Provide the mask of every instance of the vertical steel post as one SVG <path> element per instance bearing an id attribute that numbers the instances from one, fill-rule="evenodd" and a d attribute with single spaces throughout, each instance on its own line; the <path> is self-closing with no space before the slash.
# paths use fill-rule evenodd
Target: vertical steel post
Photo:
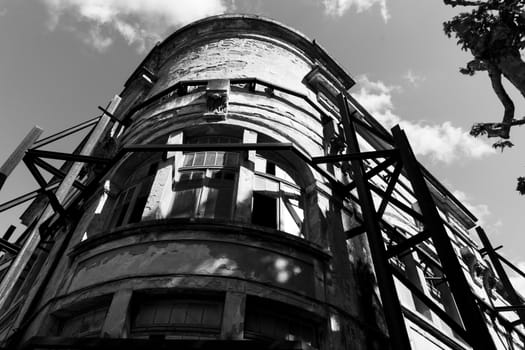
<path id="1" fill-rule="evenodd" d="M 481 227 L 477 227 L 476 230 L 494 268 L 499 278 L 505 289 L 508 294 L 510 303 L 514 306 L 518 306 L 522 305 L 521 299 L 516 292 L 510 281 L 507 274 L 502 265 L 485 232 Z M 516 308 L 516 312 L 518 313 L 521 323 L 525 326 L 525 309 L 520 308 Z"/>
<path id="2" fill-rule="evenodd" d="M 390 265 L 387 258 L 384 242 L 373 200 L 365 175 L 365 170 L 361 160 L 353 159 L 351 163 L 354 175 L 353 176 L 357 189 L 362 213 L 375 271 L 381 296 L 382 304 L 389 333 L 389 337 L 391 342 L 391 348 L 397 350 L 411 350 L 410 343 L 394 281 Z M 351 119 L 347 99 L 343 94 L 339 94 L 339 105 L 346 141 L 350 152 L 355 153 L 360 152 L 356 131 Z"/>
<path id="3" fill-rule="evenodd" d="M 405 134 L 398 125 L 392 128 L 395 146 L 398 150 L 409 180 L 413 187 L 414 195 L 419 203 L 425 228 L 429 231 L 440 260 L 446 278 L 452 292 L 464 325 L 470 339 L 466 339 L 475 350 L 497 350 L 490 334 L 483 316 L 464 274 L 447 232 L 444 227 L 429 189 L 426 183 L 419 165 L 413 153 Z"/>

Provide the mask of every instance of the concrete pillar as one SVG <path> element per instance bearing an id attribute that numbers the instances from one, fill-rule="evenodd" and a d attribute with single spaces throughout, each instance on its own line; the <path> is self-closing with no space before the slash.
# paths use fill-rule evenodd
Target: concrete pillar
<path id="1" fill-rule="evenodd" d="M 248 158 L 242 160 L 239 170 L 239 178 L 237 191 L 235 221 L 240 222 L 249 223 L 251 222 L 254 176 L 254 171 L 253 173 L 256 151 L 248 151 Z M 249 130 L 244 130 L 243 139 L 243 143 L 257 143 L 257 133 Z"/>
<path id="2" fill-rule="evenodd" d="M 221 339 L 229 339 L 238 340 L 244 338 L 244 325 L 246 302 L 246 293 L 228 291 L 226 294 L 223 316 L 222 320 Z"/>
<path id="3" fill-rule="evenodd" d="M 115 338 L 127 338 L 129 333 L 130 323 L 129 319 L 130 315 L 129 311 L 131 299 L 133 292 L 130 288 L 125 290 L 121 290 L 115 293 L 107 313 L 101 333 L 102 337 Z"/>

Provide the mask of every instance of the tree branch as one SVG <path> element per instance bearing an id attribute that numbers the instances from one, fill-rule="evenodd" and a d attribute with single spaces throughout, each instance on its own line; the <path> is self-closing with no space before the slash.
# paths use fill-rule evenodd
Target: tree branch
<path id="1" fill-rule="evenodd" d="M 447 5 L 451 5 L 452 7 L 459 6 L 480 6 L 486 4 L 486 2 L 481 0 L 477 1 L 459 0 L 444 0 L 444 3 Z"/>
<path id="2" fill-rule="evenodd" d="M 492 87 L 495 93 L 498 97 L 503 105 L 504 109 L 504 115 L 500 127 L 501 127 L 495 136 L 498 136 L 508 140 L 509 137 L 510 129 L 514 120 L 514 116 L 515 108 L 514 104 L 511 98 L 510 98 L 502 84 L 501 79 L 502 73 L 498 68 L 491 64 L 487 65 L 489 76 L 491 80 Z"/>

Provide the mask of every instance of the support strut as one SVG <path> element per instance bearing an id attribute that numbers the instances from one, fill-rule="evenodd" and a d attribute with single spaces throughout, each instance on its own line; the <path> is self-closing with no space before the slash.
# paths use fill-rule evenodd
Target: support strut
<path id="1" fill-rule="evenodd" d="M 365 178 L 365 170 L 362 161 L 352 158 L 351 163 L 354 176 L 354 180 L 356 184 L 365 227 L 375 271 L 381 296 L 382 304 L 387 325 L 392 349 L 398 350 L 407 350 L 411 349 L 410 343 L 401 307 L 388 261 L 378 217 L 374 205 L 368 182 Z M 347 99 L 341 93 L 339 96 L 339 105 L 345 136 L 349 151 L 353 153 L 359 153 L 360 151 L 355 128 L 351 119 Z"/>
<path id="2" fill-rule="evenodd" d="M 490 334 L 481 311 L 475 300 L 472 290 L 466 279 L 451 242 L 444 227 L 428 187 L 404 132 L 397 126 L 392 129 L 394 142 L 400 153 L 401 159 L 413 188 L 414 194 L 420 206 L 425 230 L 429 231 L 440 260 L 459 312 L 472 346 L 476 350 L 497 350 Z"/>

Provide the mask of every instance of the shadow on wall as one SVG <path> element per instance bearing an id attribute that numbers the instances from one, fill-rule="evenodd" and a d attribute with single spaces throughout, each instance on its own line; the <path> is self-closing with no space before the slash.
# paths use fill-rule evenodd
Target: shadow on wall
<path id="1" fill-rule="evenodd" d="M 330 250 L 333 254 L 333 258 L 327 272 L 327 284 L 328 290 L 333 292 L 332 298 L 341 303 L 353 314 L 358 316 L 363 324 L 359 325 L 348 323 L 337 327 L 344 327 L 345 331 L 341 333 L 347 344 L 354 344 L 356 339 L 364 336 L 363 343 L 367 343 L 367 349 L 383 349 L 388 348 L 385 336 L 387 332 L 376 279 L 373 270 L 366 233 L 347 240 L 345 230 L 355 226 L 355 211 L 350 208 L 342 209 L 342 198 L 336 194 L 329 197 L 318 196 L 317 209 L 319 217 L 319 226 L 323 232 L 326 232 Z"/>
<path id="2" fill-rule="evenodd" d="M 313 296 L 314 290 L 314 273 L 312 265 L 300 260 L 274 252 L 254 247 L 227 242 L 210 242 L 206 241 L 192 242 L 171 242 L 150 242 L 127 246 L 103 253 L 85 260 L 79 264 L 74 278 L 69 288 L 70 291 L 94 284 L 127 277 L 159 275 L 176 275 L 225 276 L 258 281 L 289 289 L 304 294 Z"/>

